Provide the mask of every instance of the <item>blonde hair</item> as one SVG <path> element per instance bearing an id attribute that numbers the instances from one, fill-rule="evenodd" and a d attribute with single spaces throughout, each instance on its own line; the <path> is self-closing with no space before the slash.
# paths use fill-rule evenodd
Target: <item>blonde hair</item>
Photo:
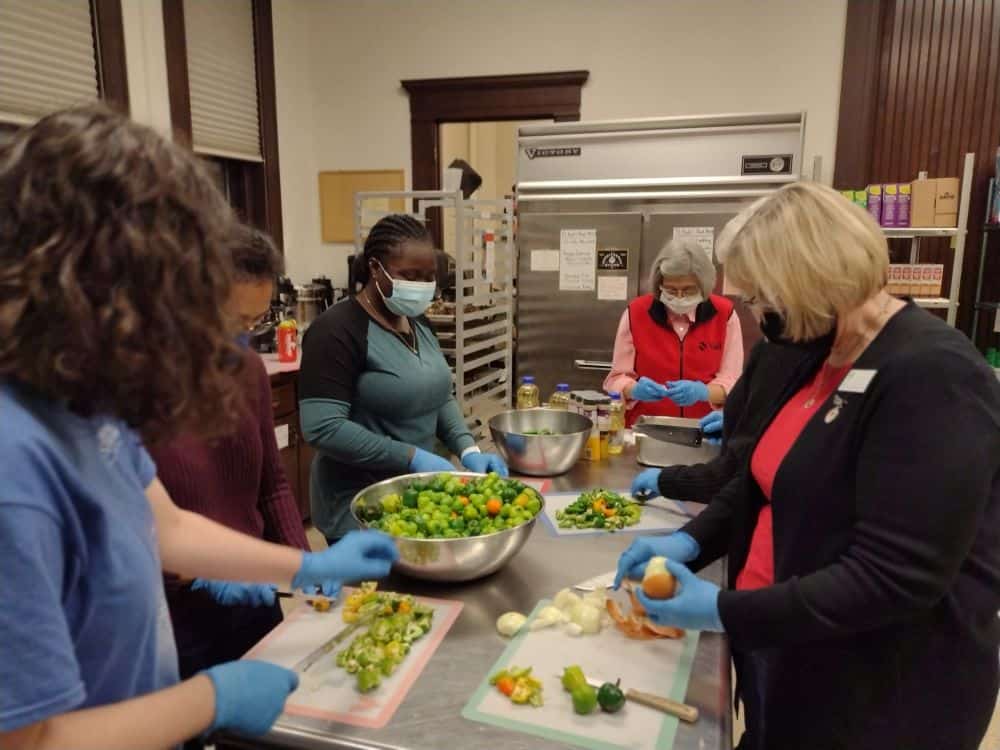
<path id="1" fill-rule="evenodd" d="M 697 242 L 688 238 L 679 238 L 668 241 L 653 262 L 649 280 L 651 292 L 657 296 L 663 279 L 690 275 L 697 279 L 699 287 L 706 300 L 714 289 L 716 278 L 716 270 L 711 258 Z"/>
<path id="2" fill-rule="evenodd" d="M 835 324 L 836 318 L 859 306 L 886 285 L 889 261 L 888 247 L 882 231 L 870 215 L 829 187 L 813 182 L 796 182 L 755 203 L 735 217 L 720 234 L 717 251 L 729 281 L 743 292 L 785 316 L 787 336 L 798 341 L 813 339 L 828 333 Z"/>

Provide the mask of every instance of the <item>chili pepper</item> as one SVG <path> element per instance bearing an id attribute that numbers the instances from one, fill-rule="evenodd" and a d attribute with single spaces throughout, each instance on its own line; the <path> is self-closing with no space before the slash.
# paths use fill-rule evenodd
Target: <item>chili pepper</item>
<path id="1" fill-rule="evenodd" d="M 586 685 L 586 679 L 581 667 L 574 665 L 564 669 L 562 677 L 562 683 L 564 690 L 571 692 L 578 687 Z"/>
<path id="2" fill-rule="evenodd" d="M 487 513 L 491 516 L 495 516 L 500 512 L 502 507 L 502 503 L 500 499 L 496 498 L 492 498 L 486 503 L 486 507 Z"/>
<path id="3" fill-rule="evenodd" d="M 597 691 L 588 684 L 584 684 L 573 689 L 571 695 L 574 711 L 578 714 L 584 715 L 592 713 L 598 705 Z"/>
<path id="4" fill-rule="evenodd" d="M 496 684 L 497 689 L 503 694 L 509 697 L 513 692 L 515 688 L 515 682 L 510 676 L 506 676 L 499 679 Z"/>
<path id="5" fill-rule="evenodd" d="M 616 713 L 624 706 L 626 699 L 624 694 L 620 687 L 620 679 L 614 683 L 604 683 L 599 689 L 597 695 L 598 702 L 602 710 L 609 713 Z"/>

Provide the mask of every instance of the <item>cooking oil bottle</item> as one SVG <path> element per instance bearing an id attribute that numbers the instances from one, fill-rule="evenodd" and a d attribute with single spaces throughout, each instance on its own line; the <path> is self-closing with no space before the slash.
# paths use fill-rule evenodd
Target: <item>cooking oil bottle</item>
<path id="1" fill-rule="evenodd" d="M 517 391 L 516 398 L 516 406 L 518 410 L 536 408 L 540 406 L 540 396 L 538 387 L 533 376 L 527 375 L 522 377 L 522 382 Z"/>
<path id="2" fill-rule="evenodd" d="M 557 385 L 556 390 L 549 398 L 548 407 L 552 409 L 568 410 L 570 399 L 570 389 L 568 384 L 561 383 Z"/>
<path id="3" fill-rule="evenodd" d="M 623 452 L 624 444 L 625 422 L 625 413 L 624 404 L 621 398 L 621 394 L 617 392 L 611 392 L 609 395 L 611 400 L 609 417 L 610 423 L 608 450 L 609 455 L 619 455 Z"/>

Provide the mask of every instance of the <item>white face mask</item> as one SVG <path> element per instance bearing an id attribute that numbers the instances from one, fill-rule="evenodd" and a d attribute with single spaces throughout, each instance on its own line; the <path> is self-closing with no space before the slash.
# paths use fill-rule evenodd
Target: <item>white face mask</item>
<path id="1" fill-rule="evenodd" d="M 680 297 L 673 295 L 661 290 L 660 299 L 667 308 L 672 312 L 679 315 L 683 315 L 687 314 L 696 308 L 705 299 L 701 293 L 691 296 Z"/>

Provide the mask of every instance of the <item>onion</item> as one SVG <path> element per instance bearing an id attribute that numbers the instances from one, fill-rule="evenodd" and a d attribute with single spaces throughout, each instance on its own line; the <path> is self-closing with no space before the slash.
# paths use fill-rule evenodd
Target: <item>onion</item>
<path id="1" fill-rule="evenodd" d="M 507 612 L 500 616 L 496 623 L 496 629 L 503 637 L 512 637 L 523 627 L 527 619 L 523 614 L 516 612 Z"/>

